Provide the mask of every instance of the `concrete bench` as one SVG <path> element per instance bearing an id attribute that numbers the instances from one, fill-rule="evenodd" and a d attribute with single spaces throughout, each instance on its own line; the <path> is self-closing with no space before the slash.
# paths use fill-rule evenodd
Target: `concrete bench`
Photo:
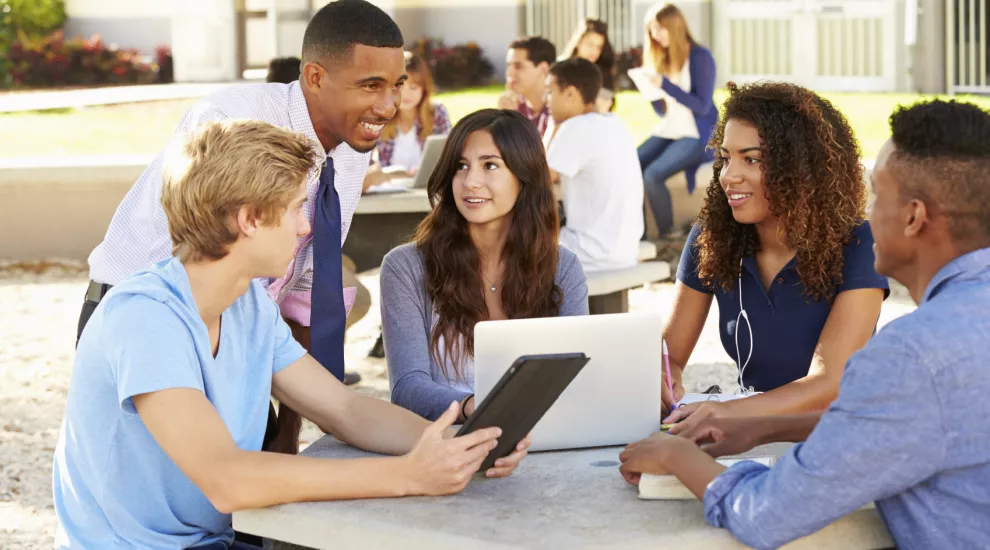
<path id="1" fill-rule="evenodd" d="M 152 155 L 93 155 L 95 156 L 0 159 L 0 256 L 16 260 L 34 260 L 42 258 L 62 258 L 84 260 L 103 239 L 110 221 L 119 204 L 152 159 Z"/>
<path id="2" fill-rule="evenodd" d="M 613 270 L 586 272 L 589 295 L 589 313 L 596 314 L 623 313 L 629 311 L 628 290 L 648 284 L 669 279 L 671 270 L 668 263 L 660 261 L 646 261 L 629 268 Z"/>
<path id="3" fill-rule="evenodd" d="M 657 248 L 655 243 L 646 241 L 640 241 L 637 261 L 644 262 L 655 259 L 657 255 Z"/>

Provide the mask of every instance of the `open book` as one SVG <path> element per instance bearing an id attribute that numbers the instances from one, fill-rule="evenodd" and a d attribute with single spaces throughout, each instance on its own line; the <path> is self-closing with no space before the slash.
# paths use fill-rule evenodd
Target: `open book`
<path id="1" fill-rule="evenodd" d="M 645 500 L 693 500 L 697 497 L 673 475 L 660 475 L 642 474 L 639 484 L 639 498 Z M 758 447 L 749 452 L 741 455 L 716 459 L 719 463 L 726 467 L 745 460 L 751 460 L 771 467 L 791 448 L 792 444 L 776 444 Z"/>
<path id="2" fill-rule="evenodd" d="M 653 78 L 657 76 L 657 72 L 643 67 L 628 69 L 627 74 L 638 90 L 649 101 L 654 101 L 667 98 L 667 93 L 653 82 Z"/>

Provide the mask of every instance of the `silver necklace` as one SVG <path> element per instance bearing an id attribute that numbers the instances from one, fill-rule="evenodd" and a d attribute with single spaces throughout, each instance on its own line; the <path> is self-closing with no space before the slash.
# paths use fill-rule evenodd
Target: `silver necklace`
<path id="1" fill-rule="evenodd" d="M 489 290 L 493 293 L 497 292 L 497 287 L 496 283 L 488 279 L 483 269 L 482 271 L 482 275 L 484 279 L 490 286 L 489 285 Z"/>
<path id="2" fill-rule="evenodd" d="M 494 294 L 497 290 L 497 284 L 490 281 L 485 276 L 486 283 L 487 281 L 490 285 L 489 290 Z"/>

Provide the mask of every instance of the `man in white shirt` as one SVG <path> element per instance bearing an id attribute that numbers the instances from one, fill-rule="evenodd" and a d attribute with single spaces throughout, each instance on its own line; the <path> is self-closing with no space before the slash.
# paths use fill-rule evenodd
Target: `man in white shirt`
<path id="1" fill-rule="evenodd" d="M 343 335 L 346 313 L 353 305 L 357 289 L 342 287 L 339 246 L 346 237 L 361 191 L 370 156 L 384 125 L 396 114 L 405 78 L 402 32 L 386 13 L 364 0 L 337 0 L 318 11 L 308 25 L 303 39 L 301 76 L 297 82 L 234 86 L 222 89 L 193 106 L 179 122 L 176 133 L 178 138 L 210 121 L 237 119 L 259 120 L 303 134 L 318 143 L 326 161 L 307 175 L 308 200 L 304 208 L 313 225 L 313 233 L 300 239 L 296 255 L 282 278 L 268 281 L 267 290 L 291 328 L 295 338 L 326 368 L 343 379 Z M 89 256 L 91 280 L 79 321 L 79 334 L 107 291 L 129 275 L 173 255 L 167 220 L 161 205 L 163 154 L 158 154 L 128 193 L 113 217 L 105 239 Z M 281 405 L 276 442 L 267 448 L 295 454 L 302 420 L 296 413 Z M 312 253 L 318 243 L 322 253 Z M 339 237 L 338 245 L 328 241 Z"/>
<path id="2" fill-rule="evenodd" d="M 561 231 L 560 243 L 577 254 L 586 272 L 631 267 L 637 263 L 639 240 L 643 232 L 643 207 L 644 185 L 639 166 L 635 142 L 621 120 L 609 114 L 597 113 L 595 104 L 603 77 L 595 64 L 580 58 L 573 58 L 557 63 L 551 68 L 549 78 L 549 105 L 557 129 L 547 140 L 547 156 L 554 183 L 561 183 L 566 224 Z"/>

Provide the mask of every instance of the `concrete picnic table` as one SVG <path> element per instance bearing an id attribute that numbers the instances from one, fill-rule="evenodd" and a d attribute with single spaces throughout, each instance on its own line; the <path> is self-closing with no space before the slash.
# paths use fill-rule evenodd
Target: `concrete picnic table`
<path id="1" fill-rule="evenodd" d="M 499 479 L 474 478 L 463 492 L 454 496 L 302 503 L 238 512 L 233 515 L 234 529 L 277 541 L 319 549 L 401 548 L 406 549 L 453 549 L 566 548 L 570 549 L 611 548 L 654 548 L 717 549 L 746 548 L 727 531 L 710 527 L 704 520 L 702 503 L 695 501 L 643 501 L 618 473 L 618 447 L 561 452 L 536 453 L 528 457 L 511 478 Z M 858 510 L 816 533 L 785 546 L 789 549 L 886 549 L 894 545 L 874 508 Z M 357 458 L 375 455 L 345 445 L 331 436 L 324 436 L 301 454 L 321 458 Z"/>

